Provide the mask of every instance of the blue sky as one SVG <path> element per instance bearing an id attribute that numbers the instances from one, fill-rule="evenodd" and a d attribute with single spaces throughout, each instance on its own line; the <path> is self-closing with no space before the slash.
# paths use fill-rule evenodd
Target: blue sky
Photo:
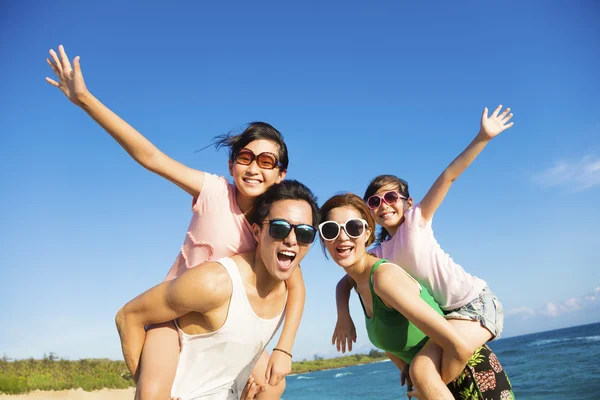
<path id="1" fill-rule="evenodd" d="M 499 6 L 473 1 L 421 4 L 410 2 L 242 2 L 214 3 L 82 2 L 10 2 L 0 17 L 0 69 L 3 79 L 0 101 L 1 222 L 0 352 L 14 358 L 39 357 L 50 351 L 67 358 L 122 357 L 113 319 L 120 305 L 162 280 L 177 255 L 191 216 L 189 195 L 135 164 L 103 130 L 43 79 L 52 72 L 45 62 L 48 50 L 64 43 L 70 57 L 79 56 L 89 90 L 172 157 L 192 167 L 222 175 L 227 174 L 226 154 L 210 148 L 196 153 L 216 135 L 239 129 L 252 120 L 267 120 L 285 134 L 291 159 L 288 176 L 305 182 L 323 201 L 340 190 L 362 194 L 370 179 L 380 173 L 394 173 L 409 181 L 412 196 L 419 201 L 443 169 L 476 136 L 482 107 L 511 106 L 516 125 L 493 141 L 453 187 L 434 219 L 434 229 L 441 246 L 469 272 L 486 280 L 506 309 L 505 337 L 600 320 L 600 265 L 598 261 L 600 185 L 600 51 L 596 41 L 600 24 L 600 1 L 584 0 L 577 2 L 544 1 L 504 2 Z M 308 294 L 304 317 L 294 350 L 296 358 L 335 354 L 330 342 L 335 322 L 334 286 L 343 273 L 316 245 L 302 263 Z M 356 297 L 351 302 L 359 337 L 358 350 L 370 348 Z"/>

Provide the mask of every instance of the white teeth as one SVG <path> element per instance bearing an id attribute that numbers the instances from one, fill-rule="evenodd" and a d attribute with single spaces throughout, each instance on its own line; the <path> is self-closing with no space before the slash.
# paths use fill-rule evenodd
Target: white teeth
<path id="1" fill-rule="evenodd" d="M 296 255 L 294 252 L 288 251 L 281 251 L 280 254 L 282 254 L 286 256 L 293 257 Z"/>
<path id="2" fill-rule="evenodd" d="M 245 182 L 253 184 L 257 184 L 261 182 L 259 180 L 249 179 L 245 179 Z"/>
<path id="3" fill-rule="evenodd" d="M 352 247 L 350 246 L 348 247 L 338 247 L 338 250 L 343 251 L 352 249 Z"/>

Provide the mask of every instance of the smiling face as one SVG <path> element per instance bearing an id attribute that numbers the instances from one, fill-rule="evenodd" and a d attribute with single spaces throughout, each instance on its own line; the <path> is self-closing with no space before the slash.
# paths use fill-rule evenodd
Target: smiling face
<path id="1" fill-rule="evenodd" d="M 379 202 L 381 203 L 377 209 L 371 211 L 376 223 L 384 228 L 393 235 L 396 231 L 403 220 L 404 214 L 412 205 L 412 198 L 404 199 L 400 197 L 396 203 L 388 204 L 384 201 Z M 394 191 L 398 191 L 398 186 L 394 184 L 389 184 L 383 186 L 375 192 L 375 195 L 383 197 L 386 192 Z"/>
<path id="2" fill-rule="evenodd" d="M 282 181 L 287 172 L 279 167 L 272 169 L 259 168 L 256 158 L 248 165 L 242 165 L 234 161 L 229 161 L 229 167 L 230 173 L 233 178 L 235 185 L 241 195 L 246 198 L 255 198 L 266 191 L 269 187 Z M 270 140 L 260 139 L 249 143 L 243 148 L 249 150 L 258 155 L 264 152 L 275 154 L 279 154 L 279 146 Z"/>
<path id="3" fill-rule="evenodd" d="M 344 229 L 340 229 L 339 235 L 333 240 L 329 241 L 323 241 L 327 250 L 334 262 L 345 269 L 352 267 L 365 257 L 366 253 L 367 242 L 372 233 L 372 229 L 367 225 L 361 235 L 356 238 L 350 237 Z M 355 208 L 351 206 L 344 206 L 331 209 L 327 214 L 325 221 L 333 221 L 341 225 L 352 219 L 364 219 L 364 216 Z"/>
<path id="4" fill-rule="evenodd" d="M 278 280 L 282 281 L 288 279 L 307 253 L 311 245 L 303 243 L 298 241 L 296 233 L 293 228 L 286 237 L 282 239 L 276 239 L 271 236 L 269 228 L 269 221 L 274 220 L 282 220 L 287 222 L 292 225 L 305 225 L 312 226 L 313 222 L 313 218 L 311 206 L 305 200 L 295 200 L 287 199 L 274 202 L 271 208 L 267 219 L 260 224 L 254 224 L 253 228 L 254 236 L 258 243 L 256 253 L 260 258 L 269 274 Z"/>

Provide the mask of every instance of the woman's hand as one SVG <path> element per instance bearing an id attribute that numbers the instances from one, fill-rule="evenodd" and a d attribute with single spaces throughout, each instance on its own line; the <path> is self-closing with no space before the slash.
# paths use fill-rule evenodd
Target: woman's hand
<path id="1" fill-rule="evenodd" d="M 341 315 L 338 315 L 338 319 L 335 327 L 332 339 L 332 344 L 336 346 L 337 350 L 345 353 L 347 347 L 349 352 L 352 351 L 352 342 L 356 342 L 356 331 L 355 326 L 352 319 L 349 315 L 345 316 Z"/>

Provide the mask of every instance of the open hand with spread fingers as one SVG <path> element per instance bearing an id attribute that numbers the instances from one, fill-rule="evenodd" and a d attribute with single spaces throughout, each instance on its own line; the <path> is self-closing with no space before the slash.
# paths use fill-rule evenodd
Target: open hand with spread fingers
<path id="1" fill-rule="evenodd" d="M 52 48 L 49 52 L 51 56 L 46 59 L 59 81 L 46 77 L 46 81 L 50 84 L 58 88 L 76 105 L 81 106 L 82 99 L 88 92 L 82 74 L 79 61 L 81 60 L 79 56 L 74 58 L 72 66 L 63 46 L 59 44 L 58 51 L 58 55 Z"/>
<path id="2" fill-rule="evenodd" d="M 481 126 L 479 134 L 480 137 L 485 140 L 490 140 L 505 130 L 513 126 L 514 122 L 507 122 L 514 116 L 510 113 L 510 108 L 506 108 L 501 114 L 502 105 L 499 105 L 494 111 L 491 116 L 488 117 L 488 109 L 484 108 L 481 121 Z"/>

